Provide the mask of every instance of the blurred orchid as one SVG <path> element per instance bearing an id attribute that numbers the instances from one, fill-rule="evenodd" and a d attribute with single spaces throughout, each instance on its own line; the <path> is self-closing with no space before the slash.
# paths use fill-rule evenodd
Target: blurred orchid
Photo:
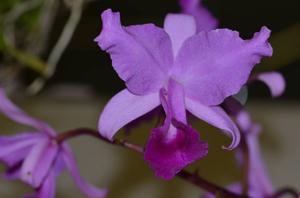
<path id="1" fill-rule="evenodd" d="M 218 20 L 212 15 L 208 9 L 203 6 L 202 0 L 179 0 L 179 3 L 181 7 L 181 12 L 192 16 L 195 18 L 196 24 L 197 32 L 203 31 L 207 31 L 212 30 L 217 28 L 218 24 Z"/>
<path id="2" fill-rule="evenodd" d="M 272 97 L 278 97 L 282 95 L 285 90 L 285 88 L 286 86 L 284 77 L 278 72 L 274 71 L 271 71 L 267 72 L 263 72 L 255 75 L 251 78 L 250 82 L 256 81 L 260 81 L 264 83 L 269 89 Z"/>
<path id="3" fill-rule="evenodd" d="M 223 104 L 223 106 L 230 115 L 234 117 L 243 134 L 242 138 L 245 138 L 245 143 L 248 149 L 248 159 L 249 163 L 248 168 L 248 196 L 255 198 L 262 198 L 270 196 L 274 191 L 272 184 L 266 170 L 261 154 L 258 138 L 262 127 L 258 124 L 253 122 L 249 113 L 245 109 L 238 101 L 231 97 L 226 99 Z M 282 95 L 285 89 L 285 81 L 283 77 L 280 73 L 276 72 L 264 72 L 253 76 L 251 81 L 258 80 L 263 82 L 267 85 L 270 90 L 273 97 L 278 97 Z M 245 157 L 242 148 L 238 147 L 236 151 L 236 157 L 238 162 L 240 166 L 243 166 Z M 230 185 L 229 184 L 228 189 L 236 193 L 242 193 L 242 186 L 239 182 L 234 184 Z M 208 193 L 203 196 L 203 198 L 212 198 L 216 197 L 215 195 Z"/>
<path id="4" fill-rule="evenodd" d="M 68 170 L 79 189 L 89 197 L 94 198 L 101 198 L 105 196 L 107 192 L 105 190 L 94 187 L 85 182 L 80 176 L 74 157 L 68 145 L 64 143 L 61 143 L 56 140 L 56 132 L 47 124 L 26 114 L 16 106 L 7 98 L 4 90 L 0 87 L 0 112 L 15 122 L 35 128 L 38 131 L 30 132 L 26 132 L 12 136 L 0 136 L 0 161 L 6 165 L 7 169 L 4 175 L 5 179 L 14 180 L 16 179 L 21 180 L 36 189 L 36 193 L 29 195 L 25 195 L 24 198 L 55 198 L 56 178 L 64 169 Z"/>
<path id="5" fill-rule="evenodd" d="M 239 130 L 230 118 L 219 105 L 227 97 L 237 93 L 247 81 L 251 71 L 255 64 L 259 63 L 262 57 L 272 55 L 272 48 L 267 41 L 271 32 L 265 26 L 250 40 L 242 40 L 237 32 L 226 29 L 218 29 L 210 31 L 204 31 L 197 33 L 195 19 L 189 15 L 179 14 L 170 14 L 166 17 L 163 29 L 151 24 L 129 26 L 125 27 L 121 25 L 119 13 L 113 13 L 110 9 L 102 12 L 102 32 L 95 40 L 101 48 L 110 54 L 113 66 L 121 79 L 125 81 L 127 87 L 111 99 L 104 109 L 99 120 L 99 130 L 101 134 L 111 140 L 118 130 L 125 125 L 162 104 L 166 114 L 166 119 L 163 126 L 152 131 L 145 149 L 145 158 L 158 175 L 166 179 L 170 179 L 185 166 L 193 161 L 202 157 L 207 153 L 207 146 L 196 136 L 196 132 L 187 124 L 185 109 L 197 117 L 220 129 L 232 137 L 232 143 L 226 148 L 233 149 L 238 145 L 240 138 Z"/>
<path id="6" fill-rule="evenodd" d="M 273 192 L 273 188 L 270 180 L 267 174 L 262 158 L 258 139 L 261 129 L 260 125 L 253 122 L 249 114 L 242 106 L 239 102 L 231 98 L 225 101 L 225 105 L 228 109 L 234 107 L 241 110 L 237 111 L 235 116 L 238 124 L 243 134 L 245 139 L 245 143 L 248 149 L 248 164 L 249 162 L 248 169 L 248 192 L 250 197 L 254 197 L 261 198 L 269 196 Z M 244 158 L 244 153 L 240 147 L 236 152 L 236 156 L 237 160 L 241 166 L 246 162 L 244 162 L 245 156 Z M 242 188 L 240 184 L 235 184 L 236 188 L 239 186 L 240 192 L 241 194 Z"/>

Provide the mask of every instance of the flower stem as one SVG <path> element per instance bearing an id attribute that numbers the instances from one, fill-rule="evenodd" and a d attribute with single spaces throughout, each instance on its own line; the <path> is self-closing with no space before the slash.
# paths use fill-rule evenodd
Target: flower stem
<path id="1" fill-rule="evenodd" d="M 183 170 L 176 175 L 177 176 L 187 181 L 188 182 L 193 184 L 213 194 L 217 194 L 221 196 L 219 197 L 226 198 L 249 198 L 248 196 L 244 195 L 239 195 L 228 190 L 210 182 L 206 180 L 195 174 L 193 174 L 185 170 Z"/>
<path id="2" fill-rule="evenodd" d="M 83 135 L 88 135 L 99 139 L 107 143 L 112 145 L 116 145 L 127 148 L 127 149 L 132 150 L 136 152 L 143 153 L 144 150 L 143 149 L 141 146 L 133 144 L 125 140 L 120 139 L 122 140 L 114 139 L 116 140 L 111 141 L 106 138 L 102 136 L 101 136 L 99 132 L 95 130 L 87 128 L 80 128 L 76 129 L 59 134 L 56 138 L 57 143 L 61 143 L 71 138 L 72 138 Z"/>
<path id="3" fill-rule="evenodd" d="M 59 134 L 56 138 L 56 142 L 61 143 L 72 138 L 83 135 L 88 135 L 99 139 L 109 144 L 119 146 L 141 154 L 145 151 L 143 147 L 133 143 L 127 141 L 122 139 L 116 139 L 111 141 L 102 136 L 101 136 L 99 132 L 93 129 L 85 128 L 80 128 L 72 130 Z M 176 176 L 208 192 L 213 194 L 218 195 L 223 198 L 251 198 L 246 195 L 240 195 L 230 191 L 218 185 L 208 181 L 196 174 L 191 173 L 186 170 L 183 170 L 176 175 Z M 294 190 L 289 188 L 285 188 L 277 192 L 273 195 L 267 198 L 278 198 L 283 195 L 288 194 L 292 195 L 296 198 L 298 198 L 298 193 Z"/>
<path id="4" fill-rule="evenodd" d="M 290 197 L 297 198 L 299 198 L 300 197 L 299 193 L 295 190 L 291 188 L 284 188 L 280 190 L 279 190 L 273 194 L 274 195 L 267 197 L 270 198 L 275 198 L 286 197 L 286 195 L 290 195 Z"/>

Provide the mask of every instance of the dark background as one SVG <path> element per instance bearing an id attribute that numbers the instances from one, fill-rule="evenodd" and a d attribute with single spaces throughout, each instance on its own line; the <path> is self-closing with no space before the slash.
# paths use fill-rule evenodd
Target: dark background
<path id="1" fill-rule="evenodd" d="M 98 93 L 106 95 L 112 95 L 116 92 L 124 87 L 124 83 L 120 80 L 113 69 L 108 55 L 100 50 L 96 43 L 92 41 L 99 33 L 101 29 L 100 13 L 104 10 L 111 7 L 114 11 L 120 11 L 123 24 L 127 25 L 141 23 L 154 23 L 161 26 L 166 14 L 171 12 L 175 13 L 181 11 L 176 0 L 153 0 L 149 1 L 135 0 L 99 0 L 93 1 L 86 5 L 81 21 L 69 46 L 65 52 L 58 66 L 56 73 L 47 86 L 51 86 L 55 84 L 63 82 L 72 83 L 81 83 L 89 85 L 96 89 Z M 278 33 L 295 24 L 300 23 L 300 4 L 299 0 L 287 0 L 283 1 L 269 0 L 208 0 L 203 2 L 219 20 L 220 27 L 224 27 L 239 31 L 243 38 L 247 38 L 251 37 L 253 33 L 259 30 L 261 26 L 265 25 L 271 29 L 273 34 Z M 299 60 L 287 65 L 283 65 L 280 70 L 286 78 L 287 82 L 287 88 L 285 94 L 279 99 L 284 100 L 296 100 L 300 98 L 299 86 L 300 62 Z M 55 42 L 68 16 L 65 8 L 61 7 L 55 23 L 56 28 L 51 36 L 49 48 Z M 260 83 L 256 83 L 249 89 L 250 97 L 258 98 L 262 99 L 269 98 L 269 93 L 266 87 Z"/>

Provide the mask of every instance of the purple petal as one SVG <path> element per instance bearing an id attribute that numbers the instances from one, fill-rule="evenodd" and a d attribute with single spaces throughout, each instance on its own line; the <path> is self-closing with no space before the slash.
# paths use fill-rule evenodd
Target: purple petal
<path id="1" fill-rule="evenodd" d="M 261 129 L 259 125 L 253 124 L 251 129 L 248 132 L 248 136 L 247 134 L 246 139 L 248 146 L 250 162 L 249 169 L 249 184 L 254 194 L 253 196 L 256 197 L 264 197 L 273 193 L 273 187 L 271 182 L 268 176 L 267 177 L 267 172 L 263 163 L 262 156 L 261 158 L 260 151 L 260 147 L 258 141 L 258 135 Z"/>
<path id="2" fill-rule="evenodd" d="M 73 155 L 70 149 L 70 148 L 65 145 L 61 154 L 65 164 L 73 179 L 75 183 L 81 191 L 91 198 L 102 198 L 106 196 L 107 192 L 107 190 L 105 189 L 100 189 L 93 186 L 88 183 L 82 179 L 79 173 L 79 171 L 76 165 L 76 163 Z"/>
<path id="3" fill-rule="evenodd" d="M 170 113 L 167 112 L 166 107 L 165 109 L 167 116 L 171 116 L 171 118 L 175 119 L 181 122 L 186 124 L 187 122 L 186 117 L 185 102 L 185 98 L 183 86 L 174 80 L 172 79 L 170 79 L 168 85 L 168 97 L 169 107 Z"/>
<path id="4" fill-rule="evenodd" d="M 102 31 L 99 36 L 95 40 L 101 49 L 107 51 L 110 55 L 112 60 L 112 64 L 121 79 L 125 81 L 128 89 L 133 93 L 140 95 L 142 95 L 157 91 L 162 87 L 166 78 L 166 74 L 172 65 L 173 61 L 171 42 L 169 36 L 162 29 L 151 24 L 123 27 L 120 22 L 120 13 L 113 13 L 110 9 L 102 12 L 102 20 L 103 26 Z"/>
<path id="5" fill-rule="evenodd" d="M 113 137 L 118 130 L 128 123 L 157 107 L 160 103 L 158 93 L 150 94 L 143 96 L 139 96 L 131 94 L 126 88 L 120 92 L 111 99 L 105 107 L 100 117 L 98 127 L 100 134 L 109 139 L 112 140 Z"/>
<path id="6" fill-rule="evenodd" d="M 2 113 L 9 118 L 18 123 L 30 126 L 49 135 L 53 136 L 55 135 L 55 131 L 47 124 L 44 122 L 30 116 L 24 112 L 10 101 L 7 97 L 4 90 L 1 87 L 0 89 L 0 112 Z"/>
<path id="7" fill-rule="evenodd" d="M 186 124 L 185 100 L 183 87 L 178 83 L 171 79 L 169 82 L 167 91 L 163 89 L 160 92 L 160 99 L 166 114 L 166 119 L 162 127 L 156 128 L 151 131 L 151 135 L 145 148 L 144 158 L 155 172 L 157 176 L 161 177 L 167 180 L 173 178 L 179 171 L 192 162 L 205 156 L 208 150 L 208 146 L 205 142 L 201 141 L 199 135 L 196 131 Z"/>
<path id="8" fill-rule="evenodd" d="M 249 113 L 245 110 L 243 106 L 239 101 L 232 97 L 230 97 L 226 99 L 222 105 L 226 112 L 231 115 L 235 117 L 236 121 L 243 133 L 244 133 L 249 130 L 252 126 L 252 121 Z"/>
<path id="9" fill-rule="evenodd" d="M 145 160 L 149 163 L 150 167 L 154 170 L 156 175 L 166 180 L 172 179 L 178 172 L 191 163 L 196 160 L 203 158 L 208 152 L 208 144 L 200 140 L 198 132 L 188 126 L 186 126 L 176 130 L 176 137 L 171 140 L 166 142 L 165 131 L 165 127 L 156 128 L 151 131 L 151 135 L 146 146 L 144 156 Z"/>
<path id="10" fill-rule="evenodd" d="M 196 34 L 196 26 L 194 18 L 190 16 L 181 14 L 168 14 L 165 19 L 164 24 L 164 29 L 168 34 L 170 37 L 172 43 L 172 47 L 174 56 L 175 58 L 177 54 L 182 45 L 186 39 Z"/>
<path id="11" fill-rule="evenodd" d="M 34 193 L 30 195 L 26 195 L 22 198 L 55 198 L 56 186 L 56 177 L 52 170 L 48 175 L 44 182 L 43 183 L 40 188 L 37 189 L 37 192 Z"/>
<path id="12" fill-rule="evenodd" d="M 249 114 L 238 101 L 233 98 L 229 98 L 225 100 L 223 105 L 227 112 L 233 116 L 236 117 L 236 121 L 239 126 L 244 134 L 245 140 L 248 146 L 249 158 L 249 192 L 252 197 L 265 197 L 271 194 L 273 190 L 272 185 L 267 175 L 262 159 L 260 155 L 260 149 L 258 141 L 258 135 L 260 131 L 260 126 L 253 123 Z M 244 157 L 243 156 L 243 152 L 239 149 L 236 153 L 236 157 L 239 163 L 239 164 L 243 164 Z"/>
<path id="13" fill-rule="evenodd" d="M 218 20 L 214 17 L 212 15 L 202 4 L 202 1 L 200 0 L 180 0 L 180 4 L 182 9 L 182 13 L 191 15 L 196 19 L 197 31 L 198 32 L 203 31 L 207 31 L 212 30 L 217 28 L 218 24 Z"/>
<path id="14" fill-rule="evenodd" d="M 7 166 L 12 166 L 16 163 L 24 159 L 27 154 L 28 154 L 30 150 L 33 145 L 44 137 L 44 135 L 42 134 L 36 133 L 32 132 L 34 133 L 24 133 L 12 136 L 0 136 L 0 161 L 4 162 Z"/>
<path id="15" fill-rule="evenodd" d="M 255 34 L 253 39 L 249 40 L 243 40 L 239 37 L 239 33 L 226 29 L 220 29 L 207 32 L 202 32 L 186 40 L 179 52 L 175 62 L 174 78 L 185 86 L 186 95 L 197 100 L 206 105 L 218 105 L 227 97 L 236 94 L 247 81 L 251 71 L 255 64 L 259 63 L 263 56 L 272 56 L 272 49 L 270 45 L 267 41 L 270 35 L 270 30 L 265 27 L 263 27 L 260 32 Z"/>
<path id="16" fill-rule="evenodd" d="M 232 143 L 226 148 L 228 149 L 232 149 L 239 145 L 240 139 L 240 132 L 235 124 L 231 119 L 224 111 L 221 107 L 215 106 L 216 107 L 211 107 L 204 105 L 197 101 L 189 98 L 186 98 L 186 106 L 187 110 L 195 116 L 204 121 L 222 130 L 228 135 L 232 137 Z"/>
<path id="17" fill-rule="evenodd" d="M 265 72 L 257 75 L 256 78 L 257 79 L 265 83 L 269 88 L 273 97 L 278 97 L 282 95 L 285 89 L 285 80 L 281 73 L 275 72 Z"/>
<path id="18" fill-rule="evenodd" d="M 249 170 L 248 174 L 249 182 L 249 196 L 252 197 L 267 197 L 272 194 L 273 190 L 272 184 L 268 176 L 261 157 L 260 153 L 260 147 L 258 141 L 258 135 L 260 131 L 260 126 L 256 124 L 252 124 L 251 128 L 244 132 L 245 134 L 245 139 L 248 147 L 249 157 Z M 244 160 L 243 153 L 239 148 L 236 153 L 236 157 L 240 165 L 244 164 L 243 161 Z"/>
<path id="19" fill-rule="evenodd" d="M 21 177 L 21 171 L 22 161 L 20 161 L 14 164 L 14 165 L 7 168 L 3 175 L 2 175 L 4 179 L 9 180 L 19 180 Z"/>
<path id="20" fill-rule="evenodd" d="M 21 176 L 23 181 L 34 187 L 39 187 L 47 175 L 48 175 L 49 171 L 52 167 L 57 156 L 58 151 L 58 147 L 57 143 L 48 139 L 43 139 L 45 140 L 42 140 L 32 148 L 30 152 L 24 161 L 21 170 Z"/>

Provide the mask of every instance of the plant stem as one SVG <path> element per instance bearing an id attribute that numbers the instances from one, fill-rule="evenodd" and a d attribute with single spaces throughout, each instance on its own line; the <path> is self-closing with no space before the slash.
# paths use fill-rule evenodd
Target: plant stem
<path id="1" fill-rule="evenodd" d="M 284 195 L 290 195 L 290 197 L 297 198 L 299 198 L 300 197 L 299 193 L 295 190 L 291 188 L 284 188 L 280 190 L 279 190 L 273 194 L 274 195 L 267 197 L 270 198 L 274 198 L 287 197 Z"/>
<path id="2" fill-rule="evenodd" d="M 228 190 L 217 185 L 206 180 L 195 174 L 193 174 L 185 170 L 183 170 L 176 175 L 177 176 L 187 181 L 188 182 L 193 184 L 204 190 L 213 194 L 217 194 L 221 196 L 223 198 L 249 198 L 248 196 L 244 195 L 239 195 Z"/>
<path id="3" fill-rule="evenodd" d="M 56 142 L 61 143 L 71 138 L 83 135 L 88 135 L 96 138 L 109 144 L 119 146 L 141 154 L 144 152 L 144 148 L 136 144 L 127 141 L 122 139 L 116 139 L 111 141 L 100 135 L 98 131 L 92 129 L 86 128 L 80 128 L 65 132 L 60 134 L 56 137 Z M 213 194 L 218 195 L 223 198 L 250 198 L 249 196 L 244 194 L 240 195 L 236 193 L 230 191 L 218 185 L 208 181 L 196 174 L 191 173 L 186 170 L 181 170 L 176 176 L 184 180 L 189 183 L 193 184 L 202 189 L 208 192 Z M 291 188 L 285 188 L 276 192 L 272 195 L 265 198 L 279 198 L 285 195 L 290 195 L 295 198 L 299 198 L 299 193 L 295 190 Z"/>
<path id="4" fill-rule="evenodd" d="M 83 135 L 87 135 L 98 138 L 99 139 L 103 141 L 112 145 L 116 145 L 139 153 L 143 153 L 144 152 L 144 148 L 140 146 L 121 139 L 118 139 L 111 141 L 102 136 L 101 136 L 99 132 L 95 130 L 86 128 L 81 128 L 69 131 L 59 134 L 56 138 L 57 143 L 61 143 L 68 139 Z M 213 194 L 220 194 L 222 197 L 227 198 L 248 198 L 248 196 L 240 195 L 237 194 L 227 190 L 202 178 L 196 174 L 193 174 L 185 170 L 180 171 L 176 176 L 186 181 L 195 185 L 204 190 Z"/>

